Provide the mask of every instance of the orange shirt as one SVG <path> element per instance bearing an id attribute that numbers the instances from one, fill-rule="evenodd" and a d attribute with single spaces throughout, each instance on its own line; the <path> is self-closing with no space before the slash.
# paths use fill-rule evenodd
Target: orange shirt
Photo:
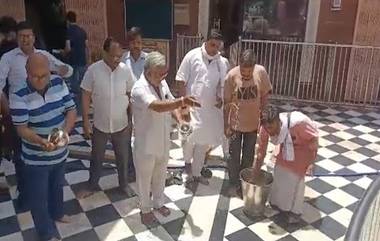
<path id="1" fill-rule="evenodd" d="M 238 66 L 230 70 L 226 78 L 227 78 L 224 86 L 224 105 L 230 104 L 230 111 L 228 121 L 231 128 L 236 131 L 247 132 L 255 131 L 258 129 L 259 121 L 259 115 L 261 107 L 265 104 L 265 100 L 272 88 L 268 75 L 264 67 L 256 64 L 253 73 L 253 78 L 248 81 L 243 80 L 240 71 L 240 67 Z"/>
<path id="2" fill-rule="evenodd" d="M 293 141 L 295 160 L 293 161 L 284 160 L 282 152 L 283 148 L 281 143 L 280 152 L 276 156 L 276 164 L 288 169 L 301 177 L 305 176 L 308 166 L 313 163 L 316 158 L 318 147 L 318 130 L 313 126 L 308 123 L 301 123 L 296 125 L 289 130 Z M 259 135 L 258 160 L 264 160 L 266 154 L 269 137 L 268 133 L 266 132 L 265 128 L 261 127 Z M 258 163 L 258 165 L 262 166 L 262 163 Z"/>

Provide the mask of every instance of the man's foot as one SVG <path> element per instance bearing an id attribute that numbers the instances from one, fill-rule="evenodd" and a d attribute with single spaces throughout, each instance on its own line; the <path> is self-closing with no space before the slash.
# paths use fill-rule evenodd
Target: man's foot
<path id="1" fill-rule="evenodd" d="M 209 169 L 205 167 L 203 167 L 201 171 L 201 176 L 205 178 L 209 178 L 208 179 L 212 177 L 212 171 Z"/>
<path id="2" fill-rule="evenodd" d="M 171 213 L 170 209 L 165 206 L 163 206 L 160 208 L 154 210 L 158 211 L 162 216 L 166 217 L 170 215 Z"/>
<path id="3" fill-rule="evenodd" d="M 201 177 L 193 177 L 194 181 L 194 182 L 203 184 L 204 185 L 209 185 L 209 181 L 204 177 L 200 176 Z"/>
<path id="4" fill-rule="evenodd" d="M 72 222 L 72 220 L 70 216 L 66 215 L 64 215 L 64 216 L 56 220 L 56 222 L 63 223 L 67 224 Z"/>
<path id="5" fill-rule="evenodd" d="M 191 170 L 191 163 L 185 163 L 185 165 L 184 170 L 187 175 L 191 175 L 192 171 Z"/>
<path id="6" fill-rule="evenodd" d="M 120 190 L 126 194 L 128 198 L 130 198 L 136 196 L 135 192 L 128 186 L 124 187 L 120 187 Z"/>
<path id="7" fill-rule="evenodd" d="M 158 223 L 158 221 L 154 215 L 153 212 L 148 212 L 150 213 L 141 213 L 141 221 L 144 225 L 149 226 L 151 226 L 157 223 Z"/>
<path id="8" fill-rule="evenodd" d="M 82 190 L 78 192 L 77 197 L 79 199 L 84 199 L 91 196 L 96 192 L 88 189 L 84 189 L 86 190 Z"/>

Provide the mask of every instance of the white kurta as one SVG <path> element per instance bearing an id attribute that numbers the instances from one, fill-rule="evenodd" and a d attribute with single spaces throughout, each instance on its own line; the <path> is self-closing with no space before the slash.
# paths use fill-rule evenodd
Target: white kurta
<path id="1" fill-rule="evenodd" d="M 195 48 L 186 54 L 177 73 L 176 80 L 185 82 L 186 90 L 186 94 L 193 96 L 201 103 L 201 108 L 194 108 L 191 113 L 191 124 L 193 127 L 193 134 L 189 137 L 189 141 L 195 142 L 196 144 L 203 145 L 209 145 L 216 146 L 222 144 L 223 130 L 223 114 L 222 110 L 214 106 L 217 104 L 217 97 L 222 97 L 222 89 L 224 85 L 224 81 L 228 70 L 228 61 L 224 58 L 220 56 L 211 61 L 208 60 L 202 53 L 201 48 Z"/>

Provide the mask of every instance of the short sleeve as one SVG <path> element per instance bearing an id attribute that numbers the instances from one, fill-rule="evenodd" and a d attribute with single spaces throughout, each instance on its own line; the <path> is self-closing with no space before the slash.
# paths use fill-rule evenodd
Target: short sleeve
<path id="1" fill-rule="evenodd" d="M 81 84 L 81 88 L 86 91 L 91 92 L 93 92 L 94 83 L 93 72 L 91 66 L 85 73 Z"/>
<path id="2" fill-rule="evenodd" d="M 190 60 L 190 55 L 189 53 L 185 55 L 184 59 L 183 59 L 179 68 L 176 75 L 176 81 L 181 81 L 187 83 L 187 82 L 190 78 L 191 65 Z"/>
<path id="3" fill-rule="evenodd" d="M 131 98 L 132 107 L 135 108 L 144 109 L 148 109 L 150 104 L 154 101 L 157 100 L 157 96 L 156 98 L 147 88 L 149 87 L 142 86 L 138 86 L 138 87 L 132 89 Z"/>
<path id="4" fill-rule="evenodd" d="M 62 92 L 65 109 L 65 111 L 69 111 L 75 109 L 76 107 L 76 106 L 68 89 L 67 85 L 63 82 L 62 83 Z"/>
<path id="5" fill-rule="evenodd" d="M 270 82 L 269 76 L 267 72 L 264 67 L 262 67 L 259 74 L 260 78 L 261 95 L 265 95 L 269 93 L 272 89 L 272 86 Z"/>
<path id="6" fill-rule="evenodd" d="M 12 119 L 12 121 L 15 126 L 28 124 L 29 119 L 29 111 L 27 107 L 26 101 L 21 97 L 15 94 L 11 94 L 10 97 L 10 112 Z"/>
<path id="7" fill-rule="evenodd" d="M 224 88 L 224 103 L 230 103 L 232 101 L 233 87 L 232 82 L 233 80 L 230 73 L 228 73 L 226 77 Z"/>
<path id="8" fill-rule="evenodd" d="M 6 85 L 6 80 L 8 76 L 10 68 L 10 64 L 8 60 L 8 56 L 7 55 L 3 55 L 0 60 L 0 89 L 3 90 Z"/>

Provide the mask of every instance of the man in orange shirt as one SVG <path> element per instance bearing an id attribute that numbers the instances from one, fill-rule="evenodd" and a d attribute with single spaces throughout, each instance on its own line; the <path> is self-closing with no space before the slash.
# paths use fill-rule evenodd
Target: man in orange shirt
<path id="1" fill-rule="evenodd" d="M 240 58 L 240 65 L 230 70 L 227 76 L 224 87 L 224 131 L 226 136 L 229 140 L 229 152 L 230 156 L 227 161 L 230 185 L 229 194 L 233 197 L 236 193 L 241 195 L 241 190 L 239 178 L 239 172 L 243 169 L 251 166 L 254 159 L 255 147 L 259 122 L 259 118 L 261 109 L 265 104 L 272 88 L 270 83 L 268 74 L 263 66 L 256 64 L 255 55 L 252 49 L 244 51 Z"/>
<path id="2" fill-rule="evenodd" d="M 269 137 L 273 144 L 280 146 L 279 153 L 276 154 L 276 162 L 274 170 L 274 179 L 270 195 L 270 203 L 272 207 L 281 211 L 285 216 L 290 224 L 299 222 L 303 207 L 305 184 L 304 180 L 306 173 L 311 172 L 318 148 L 318 131 L 314 122 L 308 117 L 300 112 L 279 113 L 275 107 L 269 106 L 263 110 L 260 122 L 261 124 L 257 160 L 254 166 L 255 172 L 258 173 L 263 163 L 266 154 Z"/>

